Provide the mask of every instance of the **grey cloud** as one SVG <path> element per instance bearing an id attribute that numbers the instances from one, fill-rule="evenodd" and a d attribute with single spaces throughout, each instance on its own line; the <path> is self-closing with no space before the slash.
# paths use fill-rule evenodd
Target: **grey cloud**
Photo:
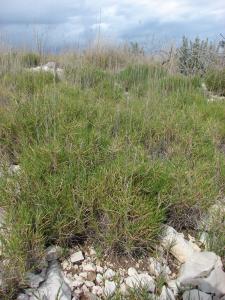
<path id="1" fill-rule="evenodd" d="M 197 35 L 213 37 L 223 30 L 224 24 L 223 14 L 225 13 L 225 3 L 220 0 L 213 1 L 209 0 L 169 0 L 167 1 L 159 0 L 92 0 L 5 0 L 0 0 L 0 30 L 8 35 L 8 40 L 15 44 L 33 44 L 34 32 L 38 32 L 42 36 L 48 46 L 58 47 L 58 46 L 84 42 L 94 37 L 97 32 L 99 22 L 105 24 L 102 28 L 102 35 L 107 38 L 112 38 L 120 40 L 152 41 L 153 37 L 158 40 L 161 37 L 169 39 L 174 38 L 179 38 L 184 34 L 191 36 Z"/>

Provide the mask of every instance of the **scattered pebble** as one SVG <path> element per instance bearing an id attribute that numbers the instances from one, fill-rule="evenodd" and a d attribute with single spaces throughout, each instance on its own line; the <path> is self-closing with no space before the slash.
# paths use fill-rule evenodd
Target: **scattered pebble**
<path id="1" fill-rule="evenodd" d="M 78 252 L 73 253 L 70 258 L 70 259 L 72 263 L 76 263 L 80 262 L 84 260 L 84 257 L 81 251 L 76 251 Z"/>
<path id="2" fill-rule="evenodd" d="M 92 263 L 87 263 L 89 264 L 85 264 L 81 267 L 83 267 L 83 271 L 90 272 L 96 272 L 96 266 Z"/>
<path id="3" fill-rule="evenodd" d="M 107 279 L 111 279 L 117 274 L 111 269 L 107 269 L 105 273 L 104 274 L 104 278 Z"/>
<path id="4" fill-rule="evenodd" d="M 116 285 L 114 281 L 111 281 L 107 280 L 106 279 L 105 284 L 104 292 L 107 297 L 109 297 L 113 295 L 114 295 L 114 294 L 116 290 Z"/>

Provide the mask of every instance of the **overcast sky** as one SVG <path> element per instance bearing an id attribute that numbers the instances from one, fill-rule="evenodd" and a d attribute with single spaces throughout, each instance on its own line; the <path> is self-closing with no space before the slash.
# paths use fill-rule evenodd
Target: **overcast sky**
<path id="1" fill-rule="evenodd" d="M 193 36 L 208 37 L 214 40 L 219 39 L 219 34 L 225 31 L 225 0 L 0 0 L 0 29 L 1 35 L 9 41 L 15 44 L 31 44 L 38 32 L 44 41 L 48 46 L 57 47 L 68 45 L 82 44 L 94 38 L 100 29 L 101 35 L 106 39 L 118 41 L 138 41 L 142 43 L 149 43 L 155 40 L 179 40 L 183 34 L 193 37 Z"/>

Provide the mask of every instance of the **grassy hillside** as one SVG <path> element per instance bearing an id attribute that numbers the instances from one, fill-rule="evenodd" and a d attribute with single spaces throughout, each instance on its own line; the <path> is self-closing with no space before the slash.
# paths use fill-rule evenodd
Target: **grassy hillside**
<path id="1" fill-rule="evenodd" d="M 0 165 L 6 176 L 0 178 L 0 205 L 7 213 L 7 235 L 3 238 L 4 257 L 14 263 L 5 266 L 5 274 L 12 283 L 23 281 L 24 272 L 40 265 L 43 251 L 49 244 L 58 244 L 66 247 L 84 239 L 89 239 L 95 243 L 104 251 L 113 251 L 118 254 L 140 255 L 148 251 L 154 251 L 163 223 L 171 224 L 179 230 L 192 230 L 196 228 L 197 221 L 210 205 L 224 194 L 225 170 L 225 155 L 224 151 L 225 129 L 224 122 L 225 114 L 224 103 L 208 103 L 201 89 L 201 79 L 197 77 L 189 77 L 178 74 L 170 74 L 167 69 L 154 62 L 135 59 L 129 61 L 121 59 L 119 67 L 110 59 L 87 59 L 81 63 L 74 57 L 70 57 L 69 63 L 63 63 L 65 70 L 65 78 L 60 80 L 49 73 L 33 73 L 25 69 L 10 58 L 8 67 L 4 67 L 6 59 L 2 59 L 0 83 Z M 6 175 L 9 164 L 19 164 L 22 170 L 16 175 Z M 221 254 L 222 248 L 218 247 L 214 249 Z"/>

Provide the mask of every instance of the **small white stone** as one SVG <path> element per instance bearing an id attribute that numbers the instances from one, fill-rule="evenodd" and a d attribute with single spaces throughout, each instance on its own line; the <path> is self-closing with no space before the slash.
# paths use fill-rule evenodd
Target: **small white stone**
<path id="1" fill-rule="evenodd" d="M 68 260 L 64 260 L 61 265 L 62 265 L 63 270 L 65 270 L 69 268 L 70 266 L 71 268 L 71 265 L 69 261 Z"/>
<path id="2" fill-rule="evenodd" d="M 92 256 L 96 256 L 96 253 L 95 249 L 91 247 L 90 250 L 90 255 Z"/>
<path id="3" fill-rule="evenodd" d="M 96 277 L 96 283 L 100 285 L 103 283 L 103 276 L 102 275 L 98 273 Z"/>
<path id="4" fill-rule="evenodd" d="M 81 251 L 76 251 L 78 252 L 73 253 L 70 258 L 70 259 L 72 263 L 76 263 L 80 262 L 84 260 L 84 257 Z"/>
<path id="5" fill-rule="evenodd" d="M 96 269 L 97 273 L 103 274 L 104 271 L 102 267 L 101 266 L 97 266 Z"/>
<path id="6" fill-rule="evenodd" d="M 128 274 L 129 276 L 133 276 L 138 275 L 138 273 L 136 269 L 132 267 L 131 266 L 128 270 Z"/>
<path id="7" fill-rule="evenodd" d="M 95 285 L 92 281 L 85 281 L 85 283 L 86 287 L 91 288 Z"/>
<path id="8" fill-rule="evenodd" d="M 115 293 L 116 289 L 116 285 L 114 281 L 111 281 L 107 280 L 105 281 L 105 285 L 104 292 L 107 297 L 109 297 L 111 296 Z"/>
<path id="9" fill-rule="evenodd" d="M 88 287 L 84 284 L 82 287 L 83 294 L 84 293 L 90 292 L 89 291 Z"/>
<path id="10" fill-rule="evenodd" d="M 18 165 L 11 165 L 9 168 L 9 173 L 10 175 L 19 174 L 21 170 L 21 167 Z"/>
<path id="11" fill-rule="evenodd" d="M 74 290 L 74 294 L 76 298 L 77 296 L 79 298 L 82 294 L 83 293 L 82 289 L 78 288 Z"/>
<path id="12" fill-rule="evenodd" d="M 102 287 L 98 286 L 94 286 L 92 289 L 92 293 L 98 296 L 102 296 L 103 292 L 103 291 Z"/>
<path id="13" fill-rule="evenodd" d="M 126 282 L 127 286 L 133 289 L 140 288 L 146 288 L 148 291 L 153 293 L 155 289 L 155 284 L 153 279 L 150 275 L 143 273 L 133 276 L 129 276 L 129 277 L 125 279 L 125 284 Z"/>
<path id="14" fill-rule="evenodd" d="M 78 288 L 82 286 L 84 283 L 85 282 L 81 279 L 76 279 L 78 280 L 73 281 L 72 285 L 74 288 Z"/>
<path id="15" fill-rule="evenodd" d="M 95 272 L 96 270 L 96 266 L 92 263 L 87 263 L 89 264 L 85 264 L 81 267 L 83 267 L 83 271 L 86 272 Z"/>
<path id="16" fill-rule="evenodd" d="M 88 275 L 88 273 L 86 272 L 82 272 L 78 275 L 84 279 L 87 279 Z"/>
<path id="17" fill-rule="evenodd" d="M 117 274 L 111 269 L 107 269 L 105 273 L 104 274 L 104 278 L 107 279 L 111 279 Z"/>
<path id="18" fill-rule="evenodd" d="M 124 269 L 120 268 L 118 269 L 120 276 L 124 277 L 126 273 L 126 271 Z"/>
<path id="19" fill-rule="evenodd" d="M 160 275 L 166 276 L 172 273 L 171 272 L 171 271 L 168 266 L 164 265 L 164 266 L 158 261 L 154 258 L 150 258 L 149 261 L 150 261 L 149 270 L 151 274 L 156 276 L 157 278 Z"/>

